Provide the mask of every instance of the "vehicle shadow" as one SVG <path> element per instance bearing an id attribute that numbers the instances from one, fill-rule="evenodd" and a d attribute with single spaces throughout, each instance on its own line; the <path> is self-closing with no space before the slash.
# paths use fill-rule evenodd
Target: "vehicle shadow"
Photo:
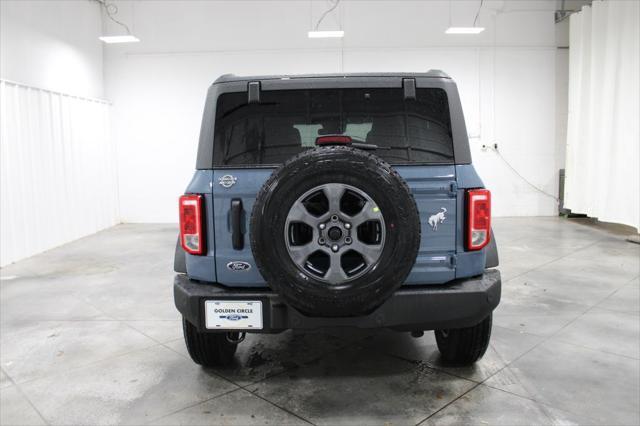
<path id="1" fill-rule="evenodd" d="M 242 386 L 282 374 L 294 378 L 334 377 L 338 378 L 366 376 L 370 378 L 400 374 L 411 370 L 422 371 L 445 366 L 442 362 L 432 333 L 427 331 L 422 338 L 412 338 L 409 333 L 385 330 L 327 329 L 315 332 L 295 332 L 289 331 L 274 335 L 249 334 L 239 346 L 232 364 L 228 366 L 211 369 L 211 372 L 222 376 Z"/>

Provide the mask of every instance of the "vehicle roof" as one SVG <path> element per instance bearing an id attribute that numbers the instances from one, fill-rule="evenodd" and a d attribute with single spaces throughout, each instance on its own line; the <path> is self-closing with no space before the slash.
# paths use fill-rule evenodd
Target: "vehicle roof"
<path id="1" fill-rule="evenodd" d="M 366 79 L 379 77 L 386 78 L 390 77 L 409 78 L 439 78 L 450 79 L 450 76 L 440 70 L 430 70 L 426 72 L 382 72 L 360 73 L 331 73 L 325 74 L 273 75 L 241 76 L 233 74 L 225 74 L 216 79 L 213 84 L 232 82 L 273 80 L 286 80 L 322 78 L 326 78 L 339 79 L 339 78 L 352 79 L 362 78 Z"/>

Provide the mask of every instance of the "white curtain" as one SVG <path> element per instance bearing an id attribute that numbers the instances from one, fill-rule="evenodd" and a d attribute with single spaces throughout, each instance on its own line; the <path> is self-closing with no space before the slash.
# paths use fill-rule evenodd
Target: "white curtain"
<path id="1" fill-rule="evenodd" d="M 2 266 L 114 225 L 119 217 L 117 192 L 116 153 L 109 137 L 109 104 L 104 101 L 81 98 L 0 80 L 0 262 Z"/>
<path id="2" fill-rule="evenodd" d="M 640 50 L 640 1 L 594 1 L 591 7 L 586 7 L 570 17 L 570 41 L 569 100 L 565 194 L 565 207 L 576 213 L 586 214 L 602 221 L 625 224 L 640 229 L 640 70 L 639 62 Z"/>

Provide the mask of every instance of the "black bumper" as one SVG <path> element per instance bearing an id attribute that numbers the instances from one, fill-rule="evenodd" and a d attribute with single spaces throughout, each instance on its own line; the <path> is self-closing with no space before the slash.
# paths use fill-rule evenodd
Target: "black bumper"
<path id="1" fill-rule="evenodd" d="M 340 327 L 373 328 L 391 328 L 403 331 L 426 330 L 467 327 L 479 323 L 498 305 L 501 295 L 501 279 L 499 270 L 486 270 L 482 276 L 453 281 L 444 285 L 432 285 L 403 287 L 394 293 L 384 304 L 366 316 L 337 318 L 308 317 L 285 303 L 280 296 L 268 289 L 249 289 L 225 287 L 220 285 L 193 281 L 183 274 L 176 275 L 174 282 L 174 297 L 176 306 L 183 316 L 201 331 L 206 331 L 205 324 L 204 306 L 206 300 L 251 300 L 262 301 L 263 309 L 263 329 L 250 332 L 276 333 L 289 329 L 310 329 Z"/>

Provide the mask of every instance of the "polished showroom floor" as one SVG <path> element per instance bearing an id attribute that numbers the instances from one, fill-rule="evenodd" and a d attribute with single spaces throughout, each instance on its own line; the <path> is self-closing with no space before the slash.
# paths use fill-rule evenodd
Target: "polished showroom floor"
<path id="1" fill-rule="evenodd" d="M 578 220 L 554 218 L 503 218 L 494 220 L 503 276 L 503 299 L 495 314 L 492 341 L 486 356 L 473 368 L 451 368 L 441 365 L 432 332 L 419 339 L 395 332 L 328 331 L 305 335 L 288 332 L 276 336 L 249 337 L 239 348 L 233 368 L 204 370 L 188 359 L 172 294 L 172 259 L 177 228 L 167 225 L 122 225 L 6 267 L 1 272 L 0 384 L 1 424 L 309 424 L 638 424 L 640 392 L 639 288 L 640 246 L 626 242 L 623 234 Z"/>

